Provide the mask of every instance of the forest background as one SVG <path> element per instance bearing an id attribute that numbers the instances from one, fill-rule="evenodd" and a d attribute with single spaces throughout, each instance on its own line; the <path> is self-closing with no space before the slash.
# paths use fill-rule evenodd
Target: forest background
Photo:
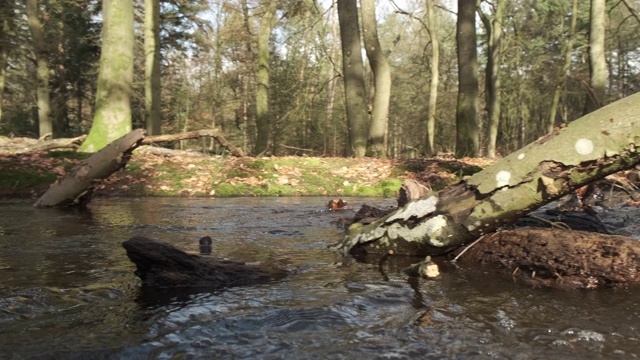
<path id="1" fill-rule="evenodd" d="M 589 103 L 596 101 L 595 108 L 637 92 L 640 87 L 640 2 L 636 0 L 580 2 L 576 0 L 518 0 L 466 1 L 405 0 L 376 2 L 377 36 L 391 75 L 391 90 L 379 150 L 368 149 L 366 154 L 380 157 L 409 158 L 453 152 L 460 156 L 492 156 L 507 154 L 591 110 Z M 131 127 L 148 129 L 149 134 L 175 133 L 218 126 L 230 142 L 253 155 L 362 156 L 355 149 L 348 109 L 354 102 L 345 99 L 345 54 L 341 49 L 339 18 L 340 7 L 357 1 L 239 0 L 235 1 L 137 0 L 133 2 L 134 67 L 131 91 Z M 89 133 L 94 119 L 101 57 L 104 3 L 114 8 L 132 0 L 32 0 L 2 2 L 0 9 L 0 88 L 2 96 L 1 135 L 71 137 Z M 364 46 L 359 57 L 365 60 L 362 76 L 367 117 L 375 117 L 376 78 Z M 593 38 L 596 33 L 603 36 L 605 81 L 602 92 L 594 82 Z M 460 29 L 464 7 L 472 20 L 471 51 L 478 55 L 461 55 Z M 210 140 L 181 141 L 176 147 L 202 149 L 216 154 L 225 151 Z M 461 120 L 459 91 L 470 86 L 472 119 Z M 603 4 L 602 28 L 594 27 L 593 3 Z M 159 51 L 149 51 L 149 32 L 155 28 Z M 149 72 L 155 60 L 159 66 L 156 79 Z M 461 134 L 474 140 L 466 149 Z M 151 105 L 148 101 L 153 91 L 160 95 Z M 145 19 L 154 5 L 158 16 Z M 463 61 L 471 71 L 461 76 Z"/>

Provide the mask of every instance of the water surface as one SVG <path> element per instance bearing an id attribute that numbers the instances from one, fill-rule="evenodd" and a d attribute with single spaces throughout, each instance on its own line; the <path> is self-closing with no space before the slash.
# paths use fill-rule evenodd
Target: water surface
<path id="1" fill-rule="evenodd" d="M 409 279 L 400 271 L 410 260 L 395 258 L 386 263 L 382 274 L 376 266 L 342 258 L 326 247 L 343 237 L 334 222 L 354 214 L 325 212 L 326 198 L 241 198 L 237 199 L 129 198 L 93 200 L 89 212 L 33 209 L 30 201 L 0 201 L 0 359 L 156 359 L 201 358 L 374 359 L 383 358 L 536 359 L 635 358 L 640 354 L 638 289 L 567 291 L 533 288 L 515 283 L 488 270 L 459 269 L 445 265 L 441 278 L 434 281 Z M 142 289 L 120 243 L 137 234 L 167 242 L 187 251 L 198 251 L 197 239 L 206 234 L 214 238 L 213 255 L 238 261 L 274 263 L 297 271 L 279 282 L 210 292 L 175 291 Z M 355 210 L 363 203 L 382 206 L 393 204 L 392 200 L 370 199 L 348 199 Z"/>

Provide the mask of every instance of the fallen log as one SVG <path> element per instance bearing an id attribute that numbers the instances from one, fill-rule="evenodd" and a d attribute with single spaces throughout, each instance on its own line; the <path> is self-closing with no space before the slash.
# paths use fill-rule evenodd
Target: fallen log
<path id="1" fill-rule="evenodd" d="M 144 136 L 144 131 L 140 129 L 136 129 L 129 133 L 114 141 L 101 150 L 82 162 L 53 184 L 36 202 L 33 207 L 41 208 L 48 207 L 86 204 L 91 194 L 99 183 L 97 180 L 101 180 L 106 178 L 116 171 L 125 166 L 129 159 L 133 150 L 139 145 Z"/>
<path id="2" fill-rule="evenodd" d="M 459 183 L 421 199 L 411 202 L 371 224 L 359 227 L 352 227 L 345 239 L 334 248 L 344 254 L 349 254 L 356 250 L 383 253 L 393 249 L 398 254 L 426 256 L 446 253 L 473 241 L 479 237 L 510 225 L 522 216 L 587 184 L 594 182 L 619 171 L 631 168 L 640 163 L 640 109 L 637 105 L 640 98 L 639 92 L 589 114 L 511 154 L 485 169 L 469 177 L 463 178 Z"/>
<path id="3" fill-rule="evenodd" d="M 533 228 L 500 231 L 481 238 L 456 260 L 464 264 L 485 264 L 508 270 L 516 280 L 538 286 L 590 289 L 640 283 L 640 241 L 629 237 L 580 231 L 553 229 L 534 229 Z"/>
<path id="4" fill-rule="evenodd" d="M 191 287 L 216 289 L 270 282 L 283 278 L 289 273 L 285 270 L 275 267 L 248 264 L 188 254 L 168 244 L 137 236 L 122 243 L 129 258 L 136 266 L 136 274 L 142 281 L 145 286 L 156 287 Z"/>

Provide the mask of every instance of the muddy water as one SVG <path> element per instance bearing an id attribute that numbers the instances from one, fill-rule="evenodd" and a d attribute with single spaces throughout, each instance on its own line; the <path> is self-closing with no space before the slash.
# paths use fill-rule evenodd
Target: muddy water
<path id="1" fill-rule="evenodd" d="M 325 198 L 219 199 L 97 199 L 86 213 L 31 209 L 31 202 L 0 202 L 0 359 L 175 359 L 252 358 L 287 359 L 468 358 L 553 359 L 635 358 L 640 355 L 640 293 L 637 289 L 576 292 L 529 288 L 483 270 L 446 268 L 438 281 L 411 281 L 402 274 L 404 259 L 392 259 L 380 273 L 377 265 L 345 260 L 325 248 L 342 237 L 332 222 L 346 215 L 324 212 Z M 214 238 L 213 252 L 216 256 L 242 261 L 276 262 L 298 272 L 276 283 L 205 293 L 142 290 L 120 243 L 133 235 L 142 235 L 171 243 L 184 250 L 197 251 L 197 238 L 208 234 Z M 351 199 L 354 209 L 364 202 L 374 205 L 391 205 L 391 200 Z"/>

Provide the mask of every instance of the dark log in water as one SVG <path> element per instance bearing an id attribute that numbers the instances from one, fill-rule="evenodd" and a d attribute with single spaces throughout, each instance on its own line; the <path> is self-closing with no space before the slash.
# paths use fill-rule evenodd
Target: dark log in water
<path id="1" fill-rule="evenodd" d="M 129 258 L 136 266 L 136 275 L 141 278 L 145 286 L 160 287 L 189 287 L 222 288 L 262 283 L 277 280 L 286 276 L 288 272 L 280 268 L 258 265 L 254 265 L 188 254 L 168 244 L 142 237 L 133 237 L 122 243 Z"/>
<path id="2" fill-rule="evenodd" d="M 507 230 L 487 235 L 461 255 L 459 261 L 467 264 L 480 263 L 489 264 L 508 269 L 515 279 L 534 285 L 575 288 L 596 288 L 640 283 L 640 241 L 624 236 L 569 230 L 527 228 L 529 229 Z"/>

